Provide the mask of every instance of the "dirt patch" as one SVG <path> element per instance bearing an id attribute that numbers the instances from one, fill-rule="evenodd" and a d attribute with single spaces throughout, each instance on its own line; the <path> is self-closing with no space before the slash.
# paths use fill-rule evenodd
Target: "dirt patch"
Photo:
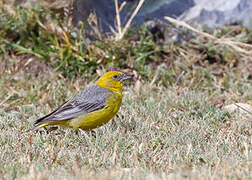
<path id="1" fill-rule="evenodd" d="M 23 70 L 24 72 L 34 74 L 36 76 L 38 76 L 42 74 L 47 74 L 52 71 L 52 69 L 45 61 L 33 56 L 25 55 L 25 56 L 20 58 L 19 65 L 20 70 Z"/>
<path id="2" fill-rule="evenodd" d="M 7 58 L 0 62 L 0 74 L 3 74 L 7 72 L 8 70 L 8 73 L 17 73 L 22 72 L 26 73 L 31 74 L 37 77 L 37 76 L 42 75 L 47 75 L 54 70 L 45 62 L 46 61 L 40 59 L 37 57 L 29 55 L 21 55 L 17 57 L 13 57 L 13 60 L 8 60 Z"/>

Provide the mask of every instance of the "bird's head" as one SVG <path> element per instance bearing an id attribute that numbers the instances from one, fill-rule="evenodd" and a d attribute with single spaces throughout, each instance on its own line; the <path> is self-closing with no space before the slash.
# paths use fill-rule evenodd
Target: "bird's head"
<path id="1" fill-rule="evenodd" d="M 121 94 L 122 90 L 124 81 L 129 79 L 133 77 L 125 73 L 118 71 L 111 71 L 104 74 L 97 80 L 96 84 L 100 86 L 101 87 L 115 91 L 120 92 Z"/>

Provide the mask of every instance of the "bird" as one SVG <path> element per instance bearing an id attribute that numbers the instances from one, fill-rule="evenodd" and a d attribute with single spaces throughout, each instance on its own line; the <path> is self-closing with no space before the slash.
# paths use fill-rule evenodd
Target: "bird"
<path id="1" fill-rule="evenodd" d="M 27 131 L 35 131 L 42 127 L 58 125 L 63 128 L 71 128 L 78 132 L 78 130 L 88 131 L 101 126 L 105 124 L 111 120 L 115 116 L 119 109 L 122 103 L 122 92 L 123 86 L 125 81 L 132 78 L 132 76 L 127 74 L 120 71 L 109 71 L 104 74 L 96 81 L 95 85 L 89 87 L 75 95 L 72 99 L 64 103 L 52 112 L 39 119 L 34 122 L 34 127 Z"/>

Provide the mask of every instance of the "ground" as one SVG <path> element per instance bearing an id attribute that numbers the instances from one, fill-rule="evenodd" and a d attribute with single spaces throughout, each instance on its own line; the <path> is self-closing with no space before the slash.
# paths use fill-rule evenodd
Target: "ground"
<path id="1" fill-rule="evenodd" d="M 5 179 L 101 179 L 176 179 L 188 178 L 197 179 L 251 179 L 251 144 L 252 124 L 251 119 L 237 111 L 231 114 L 222 108 L 226 105 L 241 102 L 250 104 L 252 99 L 251 56 L 211 41 L 201 36 L 197 36 L 185 44 L 178 44 L 168 45 L 163 42 L 157 42 L 143 29 L 137 30 L 138 36 L 133 39 L 130 34 L 122 40 L 116 42 L 112 40 L 104 39 L 91 45 L 86 44 L 81 45 L 79 40 L 65 36 L 46 34 L 44 29 L 38 26 L 32 17 L 40 18 L 35 14 L 42 12 L 33 11 L 34 15 L 16 11 L 26 18 L 25 22 L 2 15 L 0 30 L 1 34 L 0 47 L 0 143 L 0 178 Z M 92 85 L 100 74 L 114 68 L 134 74 L 134 79 L 125 85 L 123 104 L 117 116 L 111 122 L 90 132 L 76 134 L 72 129 L 60 129 L 49 132 L 43 130 L 37 133 L 26 133 L 25 131 L 32 127 L 35 120 L 51 111 L 78 92 L 88 86 Z M 245 28 L 235 26 L 218 30 L 212 34 L 224 36 L 240 37 L 241 42 L 251 43 L 251 32 Z M 28 38 L 22 38 L 28 32 Z"/>

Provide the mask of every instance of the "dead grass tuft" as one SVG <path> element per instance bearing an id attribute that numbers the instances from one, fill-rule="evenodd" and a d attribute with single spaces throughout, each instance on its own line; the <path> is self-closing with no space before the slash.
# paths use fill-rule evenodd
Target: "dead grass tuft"
<path id="1" fill-rule="evenodd" d="M 194 32 L 207 38 L 213 40 L 214 43 L 226 46 L 240 53 L 245 56 L 249 56 L 252 55 L 252 45 L 247 43 L 243 43 L 235 40 L 231 38 L 228 38 L 224 37 L 218 38 L 212 35 L 194 28 L 188 24 L 182 21 L 169 17 L 165 17 L 165 19 L 172 23 L 173 23 L 179 26 L 182 26 L 189 29 Z"/>

